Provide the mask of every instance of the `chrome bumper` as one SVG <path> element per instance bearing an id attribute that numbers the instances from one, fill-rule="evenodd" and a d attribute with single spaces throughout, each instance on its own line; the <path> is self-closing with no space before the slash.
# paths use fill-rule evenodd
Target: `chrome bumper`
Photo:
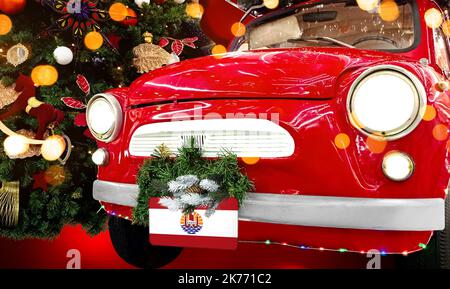
<path id="1" fill-rule="evenodd" d="M 393 199 L 337 197 L 256 193 L 249 193 L 243 205 L 239 211 L 239 220 L 306 226 L 337 228 L 366 229 L 379 230 L 408 231 L 431 231 L 444 229 L 445 223 L 445 200 L 438 198 L 416 199 Z M 126 206 L 133 207 L 137 206 L 138 189 L 137 185 L 108 182 L 96 180 L 93 187 L 93 198 L 99 201 Z"/>

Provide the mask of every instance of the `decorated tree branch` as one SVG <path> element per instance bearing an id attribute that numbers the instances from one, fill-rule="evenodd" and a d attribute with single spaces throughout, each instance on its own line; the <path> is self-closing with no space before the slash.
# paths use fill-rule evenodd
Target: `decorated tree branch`
<path id="1" fill-rule="evenodd" d="M 139 191 L 138 204 L 133 213 L 133 219 L 136 224 L 148 225 L 148 203 L 150 197 L 161 197 L 161 205 L 175 211 L 180 210 L 187 214 L 192 212 L 199 206 L 208 207 L 207 215 L 211 216 L 221 201 L 231 197 L 237 199 L 239 206 L 242 204 L 247 192 L 252 191 L 253 183 L 241 172 L 236 155 L 230 152 L 225 151 L 216 159 L 202 158 L 202 151 L 192 143 L 181 148 L 176 156 L 163 144 L 156 149 L 152 158 L 145 162 L 139 172 L 138 179 Z"/>
<path id="2" fill-rule="evenodd" d="M 199 46 L 209 45 L 208 39 L 199 32 L 198 15 L 190 15 L 188 7 L 192 1 L 174 0 L 20 0 L 11 2 L 0 1 L 0 119 L 3 123 L 0 141 L 5 147 L 0 149 L 0 180 L 3 185 L 0 190 L 0 235 L 16 238 L 36 237 L 41 238 L 52 238 L 59 234 L 65 224 L 81 224 L 90 234 L 96 234 L 104 228 L 106 217 L 99 204 L 92 200 L 91 184 L 96 174 L 96 169 L 91 160 L 91 153 L 96 147 L 87 128 L 84 110 L 89 99 L 94 95 L 115 87 L 127 86 L 143 73 L 198 54 Z M 176 45 L 159 46 L 161 39 L 176 41 Z M 44 144 L 50 137 L 53 142 L 47 148 L 44 153 Z M 156 64 L 147 65 L 150 58 L 156 59 Z M 155 55 L 155 47 L 161 50 Z M 138 65 L 145 62 L 145 68 Z M 132 49 L 141 46 L 140 50 Z"/>

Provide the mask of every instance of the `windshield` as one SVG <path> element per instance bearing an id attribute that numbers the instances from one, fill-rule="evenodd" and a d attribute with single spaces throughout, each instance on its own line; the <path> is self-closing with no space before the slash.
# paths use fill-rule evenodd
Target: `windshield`
<path id="1" fill-rule="evenodd" d="M 308 47 L 312 46 L 317 47 L 352 47 L 363 49 L 400 51 L 405 50 L 413 46 L 415 37 L 414 26 L 414 15 L 411 1 L 404 1 L 384 0 L 380 2 L 376 1 L 359 1 L 325 2 L 298 8 L 294 14 L 267 20 L 260 24 L 250 26 L 246 37 L 240 46 L 239 50 L 247 50 L 273 48 Z M 367 6 L 371 2 L 375 5 Z"/>

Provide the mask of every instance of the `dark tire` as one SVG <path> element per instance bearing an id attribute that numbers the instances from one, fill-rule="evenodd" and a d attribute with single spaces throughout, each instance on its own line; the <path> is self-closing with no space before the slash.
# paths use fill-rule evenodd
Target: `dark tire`
<path id="1" fill-rule="evenodd" d="M 435 231 L 434 234 L 426 248 L 426 249 L 410 255 L 408 257 L 398 256 L 398 266 L 402 268 L 415 269 L 417 268 L 422 269 L 450 269 L 450 198 L 447 196 L 445 203 L 445 229 L 441 231 Z"/>
<path id="2" fill-rule="evenodd" d="M 182 248 L 174 247 L 168 247 L 152 246 L 149 242 L 149 231 L 147 227 L 132 225 L 130 221 L 121 218 L 110 216 L 109 221 L 109 230 L 112 243 L 118 255 L 125 261 L 130 264 L 139 268 L 160 268 L 170 263 L 178 257 L 182 250 Z"/>

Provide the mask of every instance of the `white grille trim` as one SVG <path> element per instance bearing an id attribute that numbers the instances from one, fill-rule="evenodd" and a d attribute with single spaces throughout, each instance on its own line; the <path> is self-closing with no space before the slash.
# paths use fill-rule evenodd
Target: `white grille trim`
<path id="1" fill-rule="evenodd" d="M 239 157 L 279 158 L 292 156 L 295 149 L 295 144 L 294 140 L 287 130 L 271 121 L 263 119 L 243 119 L 226 119 L 192 120 L 157 123 L 144 125 L 138 128 L 133 134 L 130 141 L 129 150 L 131 156 L 148 157 L 154 152 L 155 148 L 164 143 L 169 147 L 171 151 L 176 152 L 182 147 L 185 141 L 189 140 L 193 137 L 196 145 L 202 148 L 204 157 L 216 157 L 225 150 L 233 152 Z"/>

